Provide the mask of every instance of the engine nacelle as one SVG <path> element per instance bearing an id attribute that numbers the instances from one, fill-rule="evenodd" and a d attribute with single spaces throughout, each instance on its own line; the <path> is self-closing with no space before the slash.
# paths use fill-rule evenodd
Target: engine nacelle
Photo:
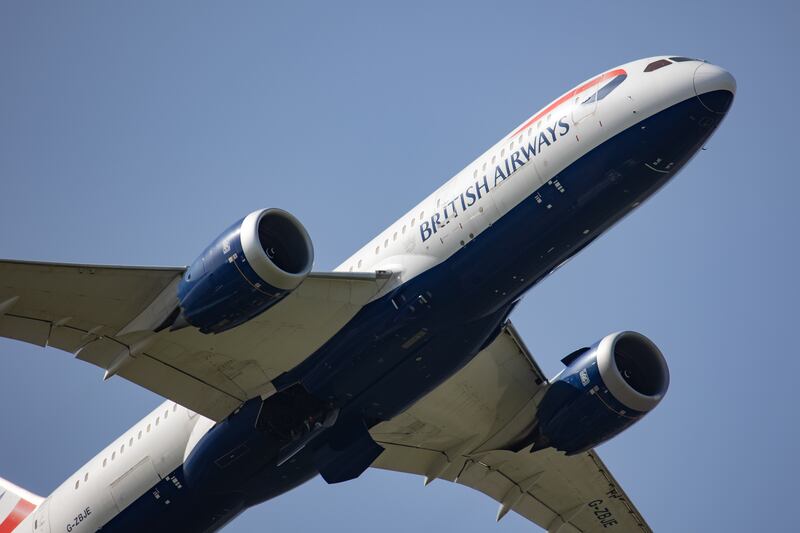
<path id="1" fill-rule="evenodd" d="M 591 347 L 574 352 L 562 360 L 567 368 L 554 379 L 541 402 L 538 411 L 539 422 L 533 450 L 551 446 L 570 455 L 588 450 L 612 438 L 644 416 L 661 401 L 669 386 L 669 370 L 661 351 L 646 337 L 636 332 L 626 331 L 609 335 Z"/>
<path id="2" fill-rule="evenodd" d="M 180 314 L 173 328 L 188 325 L 194 326 L 204 333 L 219 333 L 248 321 L 277 303 L 301 284 L 311 270 L 313 262 L 313 247 L 307 232 L 297 219 L 288 212 L 275 208 L 256 211 L 236 222 L 218 237 L 189 268 L 178 286 Z"/>

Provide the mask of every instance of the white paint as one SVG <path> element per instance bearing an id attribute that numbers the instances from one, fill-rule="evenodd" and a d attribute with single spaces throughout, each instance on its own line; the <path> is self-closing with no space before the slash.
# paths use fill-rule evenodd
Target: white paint
<path id="1" fill-rule="evenodd" d="M 260 276 L 262 280 L 279 289 L 292 290 L 299 286 L 311 270 L 314 256 L 310 238 L 302 224 L 291 214 L 283 210 L 271 208 L 259 210 L 247 215 L 241 225 L 240 238 L 244 254 L 253 270 Z M 309 259 L 305 269 L 301 272 L 295 273 L 285 271 L 273 263 L 261 246 L 258 231 L 260 221 L 266 215 L 282 217 L 290 221 L 298 230 L 305 242 Z"/>
<path id="2" fill-rule="evenodd" d="M 527 120 L 455 175 L 337 267 L 337 271 L 369 271 L 383 269 L 390 264 L 400 262 L 405 266 L 403 280 L 407 280 L 444 261 L 461 247 L 459 238 L 440 240 L 436 235 L 422 243 L 420 236 L 420 213 L 424 212 L 427 221 L 437 210 L 437 202 L 451 201 L 448 191 L 463 191 L 476 181 L 474 173 L 480 178 L 485 174 L 492 181 L 494 175 L 493 156 L 499 161 L 502 149 L 507 153 L 511 142 L 526 144 L 554 121 L 566 116 L 570 122 L 570 131 L 514 173 L 502 185 L 492 190 L 466 211 L 468 228 L 464 234 L 479 235 L 507 212 L 570 164 L 597 146 L 635 124 L 675 104 L 695 96 L 694 74 L 699 62 L 679 62 L 649 73 L 642 72 L 646 65 L 663 56 L 634 61 L 616 68 L 626 70 L 627 79 L 599 103 L 589 117 L 583 117 L 577 125 L 571 121 L 573 108 L 601 87 L 602 83 L 584 90 L 552 110 L 530 127 L 512 136 Z M 735 83 L 727 72 L 710 64 L 708 80 L 703 80 L 704 92 L 719 89 L 735 90 Z M 396 241 L 391 238 L 396 231 L 400 235 Z M 402 233 L 404 225 L 408 231 Z"/>
<path id="3" fill-rule="evenodd" d="M 721 69 L 692 62 L 675 63 L 655 72 L 643 73 L 644 66 L 657 58 L 648 58 L 621 65 L 628 77 L 620 86 L 590 110 L 575 108 L 602 85 L 593 86 L 575 95 L 543 116 L 541 120 L 515 135 L 507 135 L 337 267 L 337 271 L 362 271 L 391 270 L 396 273 L 376 299 L 389 290 L 440 263 L 462 247 L 461 243 L 483 232 L 504 214 L 575 160 L 613 136 L 660 111 L 694 96 L 696 86 L 700 92 L 722 89 L 735 90 L 733 79 Z M 166 401 L 78 470 L 51 494 L 38 512 L 33 513 L 19 526 L 19 531 L 33 531 L 34 518 L 48 523 L 35 531 L 62 531 L 78 512 L 90 505 L 92 513 L 75 531 L 95 531 L 117 514 L 119 509 L 149 489 L 154 478 L 150 469 L 163 478 L 184 462 L 191 450 L 215 422 Z M 452 195 L 464 190 L 484 175 L 493 180 L 492 158 L 502 161 L 501 153 L 508 154 L 512 144 L 524 144 L 563 116 L 570 120 L 570 131 L 514 173 L 500 186 L 493 188 L 446 229 L 440 239 L 438 233 L 422 243 L 418 225 L 438 211 L 437 202 L 450 202 Z M 260 247 L 257 231 L 258 221 L 268 210 L 250 213 L 244 220 L 241 237 L 246 256 L 256 272 L 267 282 L 278 288 L 294 289 L 306 274 L 291 274 L 276 269 Z M 549 529 L 556 530 L 569 521 L 570 512 L 555 518 Z M 625 397 L 624 402 L 634 408 L 643 408 L 642 399 Z M 0 312 L 6 311 L 14 302 L 13 298 L 0 306 Z M 604 377 L 614 374 L 611 366 L 606 365 Z M 605 362 L 609 362 L 613 338 Z M 287 217 L 302 226 L 286 212 Z"/>

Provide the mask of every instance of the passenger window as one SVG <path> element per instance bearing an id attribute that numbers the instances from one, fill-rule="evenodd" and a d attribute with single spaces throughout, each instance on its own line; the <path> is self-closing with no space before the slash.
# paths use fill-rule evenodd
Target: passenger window
<path id="1" fill-rule="evenodd" d="M 80 480 L 76 480 L 75 485 L 75 489 L 76 491 L 79 487 L 79 484 Z"/>
<path id="2" fill-rule="evenodd" d="M 362 265 L 362 260 L 359 260 L 358 263 L 358 264 L 359 269 Z"/>
<path id="3" fill-rule="evenodd" d="M 412 218 L 410 225 L 413 227 L 415 224 L 415 218 Z"/>
<path id="4" fill-rule="evenodd" d="M 129 440 L 129 446 L 130 448 L 133 444 L 134 439 L 131 437 Z"/>
<path id="5" fill-rule="evenodd" d="M 380 250 L 380 246 L 377 246 L 375 250 L 375 254 L 378 255 Z"/>
<path id="6" fill-rule="evenodd" d="M 645 67 L 644 72 L 651 72 L 672 64 L 668 59 L 662 59 L 652 62 Z"/>
<path id="7" fill-rule="evenodd" d="M 402 233 L 403 235 L 406 231 L 406 225 L 403 225 L 402 230 L 401 234 Z"/>
<path id="8" fill-rule="evenodd" d="M 112 452 L 111 460 L 113 460 L 111 461 L 115 460 L 116 452 L 114 452 L 116 451 Z"/>
<path id="9" fill-rule="evenodd" d="M 155 421 L 155 425 L 158 426 L 160 421 L 160 417 L 157 417 Z"/>
<path id="10" fill-rule="evenodd" d="M 122 444 L 120 450 L 120 454 L 123 454 L 124 452 L 125 446 L 126 445 Z"/>
<path id="11" fill-rule="evenodd" d="M 505 149 L 502 149 L 501 152 L 500 157 L 504 157 L 505 153 Z"/>
<path id="12" fill-rule="evenodd" d="M 388 246 L 388 245 L 389 240 L 387 239 L 389 238 L 385 239 L 384 244 L 384 248 L 387 248 Z"/>
<path id="13" fill-rule="evenodd" d="M 476 169 L 473 174 L 473 178 L 477 178 L 478 170 Z"/>
<path id="14" fill-rule="evenodd" d="M 397 239 L 398 234 L 396 231 L 393 236 L 393 240 L 396 241 Z"/>
<path id="15" fill-rule="evenodd" d="M 165 421 L 168 417 L 169 410 L 165 410 L 165 413 L 164 415 Z"/>
<path id="16" fill-rule="evenodd" d="M 88 482 L 89 474 L 88 472 L 87 472 L 84 477 L 84 482 Z"/>
<path id="17" fill-rule="evenodd" d="M 146 433 L 147 432 L 149 433 L 151 429 L 151 424 L 148 424 L 146 429 Z"/>
<path id="18" fill-rule="evenodd" d="M 104 458 L 102 465 L 105 468 L 107 464 L 107 458 Z"/>
<path id="19" fill-rule="evenodd" d="M 174 412 L 176 411 L 178 406 L 177 404 L 173 404 L 173 406 L 172 411 Z"/>

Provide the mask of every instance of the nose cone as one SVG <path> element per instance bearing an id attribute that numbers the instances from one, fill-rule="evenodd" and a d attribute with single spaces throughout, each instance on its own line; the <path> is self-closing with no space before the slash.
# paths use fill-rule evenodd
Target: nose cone
<path id="1" fill-rule="evenodd" d="M 715 65 L 707 63 L 703 63 L 695 70 L 693 80 L 695 93 L 703 105 L 708 109 L 717 113 L 724 114 L 729 108 L 732 102 L 736 89 L 736 82 L 733 76 L 727 71 Z"/>

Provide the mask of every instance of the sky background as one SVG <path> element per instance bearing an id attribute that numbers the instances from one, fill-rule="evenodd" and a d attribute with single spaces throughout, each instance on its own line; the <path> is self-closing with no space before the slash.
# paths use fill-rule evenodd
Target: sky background
<path id="1" fill-rule="evenodd" d="M 315 243 L 317 270 L 331 269 L 522 121 L 575 84 L 618 64 L 650 55 L 675 54 L 705 58 L 732 71 L 739 89 L 728 117 L 706 147 L 665 190 L 529 293 L 512 318 L 547 375 L 560 371 L 560 357 L 613 331 L 632 328 L 653 338 L 667 356 L 672 378 L 668 396 L 654 412 L 598 451 L 655 531 L 781 531 L 796 520 L 799 420 L 797 409 L 798 250 L 797 99 L 800 14 L 794 2 L 614 2 L 611 8 L 595 2 L 461 2 L 208 3 L 204 2 L 0 2 L 0 257 L 31 260 L 157 265 L 188 265 L 229 223 L 257 208 L 274 206 L 290 210 L 305 224 Z M 103 383 L 101 370 L 62 353 L 4 340 L 0 342 L 0 475 L 43 496 L 162 400 L 119 377 Z M 513 513 L 495 527 L 496 502 L 470 489 L 440 481 L 425 488 L 417 477 L 371 470 L 356 481 L 329 487 L 320 479 L 245 513 L 226 529 L 230 532 L 371 531 L 521 532 L 537 529 Z"/>

